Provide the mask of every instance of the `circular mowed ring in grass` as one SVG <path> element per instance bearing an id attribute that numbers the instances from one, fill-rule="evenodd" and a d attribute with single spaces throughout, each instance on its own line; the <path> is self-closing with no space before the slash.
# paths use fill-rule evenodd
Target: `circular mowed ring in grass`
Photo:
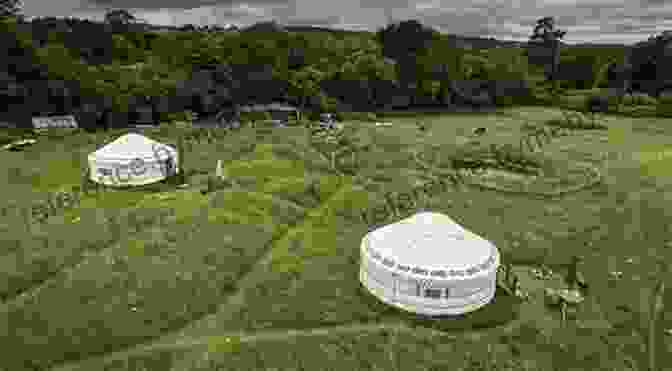
<path id="1" fill-rule="evenodd" d="M 447 178 L 455 178 L 455 172 L 459 172 L 459 177 L 465 184 L 487 189 L 516 194 L 527 194 L 535 196 L 552 197 L 579 191 L 598 184 L 602 179 L 599 170 L 590 164 L 578 162 L 570 162 L 563 160 L 555 160 L 547 158 L 542 161 L 536 161 L 532 158 L 524 160 L 530 165 L 514 167 L 514 170 L 504 167 L 488 156 L 486 147 L 472 150 L 468 153 L 473 161 L 467 159 L 465 163 L 474 165 L 474 172 L 467 168 L 456 170 L 452 169 L 456 161 L 447 156 L 437 156 L 436 150 L 417 153 L 414 153 L 414 161 L 423 169 L 435 175 Z M 526 168 L 535 171 L 523 171 L 515 170 L 517 167 L 521 170 Z M 514 165 L 523 165 L 522 161 L 517 161 Z M 465 160 L 463 153 L 458 158 Z M 451 164 L 450 169 L 446 167 Z"/>

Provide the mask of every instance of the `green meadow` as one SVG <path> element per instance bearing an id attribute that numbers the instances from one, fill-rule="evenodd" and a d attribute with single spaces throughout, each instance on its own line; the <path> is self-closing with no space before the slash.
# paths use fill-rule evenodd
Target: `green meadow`
<path id="1" fill-rule="evenodd" d="M 672 369 L 672 290 L 662 293 L 663 312 L 652 328 L 650 319 L 654 285 L 672 274 L 659 268 L 672 257 L 671 196 L 672 142 L 671 119 L 602 115 L 596 119 L 607 129 L 568 127 L 538 149 L 517 151 L 523 136 L 564 116 L 558 108 L 517 106 L 486 114 L 422 114 L 379 118 L 393 125 L 380 127 L 369 121 L 345 121 L 342 131 L 328 138 L 303 127 L 245 128 L 231 132 L 216 129 L 210 138 L 190 142 L 185 151 L 186 187 L 168 181 L 136 189 L 107 189 L 80 195 L 78 204 L 51 213 L 42 223 L 29 216 L 30 205 L 57 192 L 80 192 L 88 154 L 126 132 L 39 134 L 37 143 L 19 152 L 0 151 L 6 211 L 0 218 L 0 370 L 109 371 L 262 370 L 647 370 L 652 352 L 659 371 Z M 487 170 L 466 178 L 464 183 L 420 199 L 416 207 L 444 213 L 496 245 L 518 279 L 524 297 L 513 296 L 501 279 L 494 301 L 476 312 L 455 319 L 422 319 L 385 306 L 363 290 L 358 280 L 360 241 L 370 228 L 361 218 L 361 212 L 385 203 L 384 195 L 407 192 L 429 181 L 448 178 L 454 157 L 478 164 Z M 584 300 L 566 313 L 546 304 L 545 290 L 562 288 L 573 256 L 582 257 L 578 268 L 587 283 Z M 176 144 L 180 136 L 196 136 L 198 130 L 166 126 L 142 131 L 153 140 Z M 328 154 L 347 145 L 357 154 L 347 170 L 333 167 Z M 227 183 L 210 192 L 203 192 L 220 159 Z M 555 272 L 550 279 L 539 280 L 532 271 L 543 267 Z M 511 149 L 510 159 L 496 159 L 492 147 Z M 28 134 L 7 131 L 5 141 Z M 481 137 L 472 133 L 481 126 L 488 129 Z M 391 215 L 390 223 L 411 214 Z"/>

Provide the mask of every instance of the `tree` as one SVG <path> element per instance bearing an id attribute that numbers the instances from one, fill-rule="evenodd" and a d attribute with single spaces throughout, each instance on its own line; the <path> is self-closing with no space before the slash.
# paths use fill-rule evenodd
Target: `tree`
<path id="1" fill-rule="evenodd" d="M 397 59 L 408 54 L 416 54 L 420 51 L 427 48 L 431 42 L 438 34 L 435 30 L 424 26 L 416 20 L 409 20 L 391 24 L 376 32 L 376 40 L 382 44 L 383 48 L 383 55 L 389 58 Z"/>
<path id="2" fill-rule="evenodd" d="M 193 32 L 197 30 L 195 26 L 192 24 L 185 24 L 179 28 L 180 31 Z"/>
<path id="3" fill-rule="evenodd" d="M 109 24 L 130 24 L 137 19 L 128 11 L 124 9 L 117 9 L 115 10 L 111 10 L 105 13 L 105 22 Z"/>
<path id="4" fill-rule="evenodd" d="M 23 9 L 23 5 L 22 0 L 0 0 L 0 17 L 5 17 L 12 16 L 16 17 L 19 16 Z"/>
<path id="5" fill-rule="evenodd" d="M 424 26 L 419 22 L 415 20 L 408 20 L 397 23 L 391 24 L 377 32 L 375 38 L 382 46 L 382 53 L 385 57 L 393 59 L 397 61 L 397 65 L 399 77 L 402 83 L 407 86 L 415 80 L 416 64 L 416 59 L 419 54 L 428 49 L 434 39 L 438 38 L 438 33 L 433 29 Z"/>
<path id="6" fill-rule="evenodd" d="M 533 35 L 529 36 L 531 41 L 535 41 L 539 40 L 546 46 L 551 48 L 552 52 L 552 60 L 550 64 L 551 70 L 550 69 L 549 80 L 555 85 L 555 79 L 559 62 L 559 50 L 560 44 L 559 40 L 565 36 L 566 31 L 563 31 L 555 29 L 555 21 L 553 17 L 545 17 L 538 20 L 537 24 L 534 28 Z"/>
<path id="7" fill-rule="evenodd" d="M 289 71 L 289 76 L 288 81 L 291 93 L 296 96 L 300 97 L 300 105 L 302 112 L 307 102 L 309 97 L 318 95 L 320 91 L 320 83 L 324 78 L 324 73 L 316 69 L 311 66 L 307 66 L 297 71 Z"/>

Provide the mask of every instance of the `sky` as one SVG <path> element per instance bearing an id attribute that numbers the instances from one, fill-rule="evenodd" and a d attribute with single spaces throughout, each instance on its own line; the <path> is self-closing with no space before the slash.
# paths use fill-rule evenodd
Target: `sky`
<path id="1" fill-rule="evenodd" d="M 281 24 L 308 25 L 358 30 L 374 31 L 392 21 L 415 19 L 441 32 L 468 36 L 489 37 L 505 40 L 526 41 L 531 33 L 537 19 L 547 16 L 555 16 L 557 28 L 568 31 L 563 41 L 570 44 L 587 42 L 629 44 L 644 40 L 672 27 L 672 0 L 439 0 L 47 0 L 24 0 L 24 14 L 28 17 L 74 17 L 101 20 L 107 9 L 127 9 L 134 15 L 153 24 L 172 25 L 192 24 L 197 25 L 232 24 L 243 26 L 262 21 L 275 20 Z"/>

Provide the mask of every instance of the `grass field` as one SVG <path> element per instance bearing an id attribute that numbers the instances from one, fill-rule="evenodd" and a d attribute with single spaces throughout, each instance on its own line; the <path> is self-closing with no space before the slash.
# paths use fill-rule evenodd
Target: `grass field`
<path id="1" fill-rule="evenodd" d="M 651 292 L 657 280 L 671 276 L 658 270 L 658 262 L 671 262 L 672 252 L 669 205 L 672 138 L 669 119 L 600 117 L 607 130 L 571 130 L 525 156 L 543 164 L 543 174 L 535 178 L 504 168 L 490 168 L 486 176 L 469 178 L 465 185 L 422 200 L 419 206 L 446 214 L 496 244 L 530 298 L 518 301 L 499 288 L 492 304 L 462 318 L 427 321 L 397 311 L 382 304 L 361 289 L 358 279 L 360 241 L 368 229 L 359 212 L 381 203 L 386 192 L 405 192 L 450 170 L 442 155 L 487 157 L 492 144 L 518 146 L 526 125 L 542 125 L 549 119 L 562 117 L 558 109 L 543 107 L 505 108 L 494 114 L 453 114 L 385 118 L 393 125 L 379 127 L 369 122 L 346 122 L 342 136 L 357 148 L 358 169 L 347 175 L 332 170 L 326 153 L 339 147 L 312 137 L 306 128 L 247 128 L 192 145 L 188 150 L 185 167 L 192 173 L 185 189 L 165 183 L 137 190 L 107 190 L 96 195 L 83 195 L 77 206 L 52 213 L 44 223 L 31 222 L 18 211 L 54 192 L 79 186 L 86 155 L 123 132 L 38 138 L 38 143 L 21 152 L 0 152 L 6 205 L 19 205 L 0 217 L 0 350 L 0 370 L 111 370 L 578 370 L 648 370 L 647 339 Z M 585 299 L 562 323 L 560 311 L 544 305 L 544 288 L 562 288 L 567 266 L 574 254 L 584 258 L 579 267 L 589 285 Z M 672 311 L 666 310 L 655 327 L 657 370 L 672 370 Z M 223 160 L 224 174 L 236 184 L 204 195 L 200 192 L 218 160 Z M 144 134 L 156 140 L 175 143 L 186 128 L 147 129 Z M 547 281 L 535 278 L 532 268 L 549 267 L 557 274 Z M 664 292 L 664 309 L 672 308 L 672 291 Z M 585 169 L 595 169 L 601 176 L 596 183 Z M 472 131 L 486 126 L 486 134 L 475 139 Z M 416 121 L 426 123 L 427 131 L 417 130 Z M 417 154 L 433 163 L 418 163 Z M 553 197 L 551 191 L 564 190 L 568 192 Z"/>

